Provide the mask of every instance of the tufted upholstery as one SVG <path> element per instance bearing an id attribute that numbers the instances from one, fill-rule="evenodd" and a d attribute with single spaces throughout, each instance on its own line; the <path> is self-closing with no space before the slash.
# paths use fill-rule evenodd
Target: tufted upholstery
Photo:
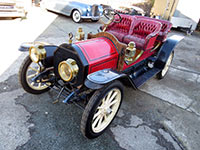
<path id="1" fill-rule="evenodd" d="M 154 44 L 159 32 L 161 29 L 161 23 L 160 23 L 156 21 L 150 20 L 146 18 L 137 18 L 131 26 L 129 32 L 129 34 L 124 37 L 123 42 L 127 44 L 132 41 L 134 41 L 136 44 L 136 48 L 146 50 L 150 49 L 154 47 Z"/>
<path id="2" fill-rule="evenodd" d="M 172 28 L 172 23 L 166 20 L 164 20 L 152 18 L 141 16 L 134 16 L 137 18 L 147 18 L 147 19 L 160 22 L 162 25 L 161 29 L 157 38 L 157 40 L 162 42 L 165 41 L 165 40 L 167 36 L 168 32 L 170 32 L 171 26 Z"/>
<path id="3" fill-rule="evenodd" d="M 117 39 L 121 42 L 123 41 L 123 37 L 126 35 L 128 35 L 130 28 L 131 24 L 133 23 L 135 18 L 131 16 L 127 15 L 125 15 L 121 14 L 122 19 L 120 23 L 114 23 L 114 22 L 109 25 L 106 30 L 107 32 L 111 33 L 116 36 Z"/>
<path id="4" fill-rule="evenodd" d="M 167 36 L 168 32 L 170 32 L 171 26 L 172 28 L 172 23 L 168 21 L 163 20 L 159 20 L 162 25 L 161 30 L 159 33 L 159 35 L 157 39 L 158 40 L 163 42 L 163 40 L 164 42 Z"/>
<path id="5" fill-rule="evenodd" d="M 141 16 L 132 16 L 124 14 L 121 14 L 122 20 L 120 23 L 112 23 L 108 26 L 106 31 L 114 35 L 119 41 L 127 44 L 131 41 L 133 41 L 136 43 L 136 47 L 139 49 L 141 49 L 145 50 L 153 48 L 156 40 L 161 42 L 165 41 L 166 37 L 172 26 L 172 25 L 169 21 L 157 19 Z"/>

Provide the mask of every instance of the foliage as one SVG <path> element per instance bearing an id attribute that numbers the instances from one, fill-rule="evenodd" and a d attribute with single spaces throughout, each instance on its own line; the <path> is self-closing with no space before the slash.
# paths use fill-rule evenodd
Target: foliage
<path id="1" fill-rule="evenodd" d="M 151 8 L 152 8 L 155 1 L 156 0 L 146 0 L 146 1 L 141 3 L 133 4 L 133 6 L 136 6 L 143 9 L 144 10 L 146 15 L 149 16 L 150 14 Z"/>

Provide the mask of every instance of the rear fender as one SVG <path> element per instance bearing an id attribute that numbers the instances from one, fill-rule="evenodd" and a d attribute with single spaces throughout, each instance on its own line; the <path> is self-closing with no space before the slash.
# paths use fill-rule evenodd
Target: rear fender
<path id="1" fill-rule="evenodd" d="M 53 66 L 53 59 L 54 53 L 58 46 L 54 45 L 50 45 L 47 43 L 37 42 L 33 42 L 31 43 L 22 43 L 19 48 L 19 51 L 26 52 L 28 52 L 30 47 L 32 47 L 32 46 L 40 44 L 44 46 L 44 48 L 46 51 L 46 57 L 43 61 L 42 59 L 42 62 L 45 67 L 49 67 Z"/>
<path id="2" fill-rule="evenodd" d="M 157 60 L 155 62 L 155 67 L 161 69 L 163 69 L 172 51 L 174 51 L 175 46 L 185 37 L 181 36 L 174 35 L 170 37 L 164 42 L 159 51 L 158 54 Z"/>
<path id="3" fill-rule="evenodd" d="M 119 80 L 122 81 L 126 80 L 126 81 L 130 82 L 130 83 L 135 89 L 135 85 L 134 85 L 126 74 L 117 72 L 111 69 L 106 69 L 98 71 L 97 71 L 88 75 L 86 81 L 85 79 L 85 83 L 84 83 L 87 88 L 97 90 L 95 89 L 99 89 L 101 88 L 105 85 L 115 80 Z"/>

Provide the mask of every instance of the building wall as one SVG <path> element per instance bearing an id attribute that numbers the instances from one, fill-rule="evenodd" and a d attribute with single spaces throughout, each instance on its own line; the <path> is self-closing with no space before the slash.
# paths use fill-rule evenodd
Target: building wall
<path id="1" fill-rule="evenodd" d="M 163 19 L 168 20 L 170 20 L 176 9 L 177 5 L 179 1 L 180 0 L 155 0 L 154 5 L 151 10 L 151 14 L 155 16 L 159 16 Z"/>

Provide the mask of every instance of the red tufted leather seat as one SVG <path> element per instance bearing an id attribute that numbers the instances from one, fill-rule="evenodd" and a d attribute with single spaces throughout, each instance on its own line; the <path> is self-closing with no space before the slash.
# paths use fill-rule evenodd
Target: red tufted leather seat
<path id="1" fill-rule="evenodd" d="M 125 15 L 121 14 L 122 19 L 120 23 L 114 23 L 114 22 L 109 25 L 106 30 L 108 32 L 112 34 L 121 42 L 123 41 L 123 37 L 126 35 L 128 35 L 130 28 L 131 24 L 133 23 L 135 18 L 131 16 L 127 15 Z"/>
<path id="2" fill-rule="evenodd" d="M 162 24 L 161 31 L 159 33 L 157 40 L 161 41 L 162 42 L 166 40 L 168 32 L 170 32 L 171 26 L 172 28 L 172 23 L 168 21 L 164 20 L 160 20 L 156 19 L 158 21 Z"/>
<path id="3" fill-rule="evenodd" d="M 133 41 L 136 43 L 136 47 L 139 49 L 141 49 L 145 50 L 153 48 L 155 41 L 159 41 L 162 42 L 166 40 L 167 35 L 170 30 L 172 26 L 172 23 L 168 21 L 152 18 L 141 16 L 132 16 L 124 14 L 121 14 L 122 20 L 120 23 L 112 23 L 107 27 L 106 31 L 113 34 L 119 41 L 127 44 L 131 41 Z"/>
<path id="4" fill-rule="evenodd" d="M 161 23 L 160 23 L 156 21 L 151 20 L 144 18 L 136 18 L 132 24 L 129 31 L 129 34 L 127 35 L 123 38 L 123 42 L 127 44 L 132 41 L 134 41 L 136 45 L 136 48 L 144 50 L 146 50 L 150 49 L 154 47 L 154 44 L 159 32 L 161 29 Z"/>
<path id="5" fill-rule="evenodd" d="M 151 20 L 160 22 L 162 25 L 161 29 L 157 38 L 157 40 L 162 42 L 165 41 L 168 33 L 168 31 L 169 33 L 172 26 L 172 23 L 170 21 L 158 19 L 152 18 L 141 16 L 135 16 L 133 17 L 140 18 L 145 18 Z"/>

